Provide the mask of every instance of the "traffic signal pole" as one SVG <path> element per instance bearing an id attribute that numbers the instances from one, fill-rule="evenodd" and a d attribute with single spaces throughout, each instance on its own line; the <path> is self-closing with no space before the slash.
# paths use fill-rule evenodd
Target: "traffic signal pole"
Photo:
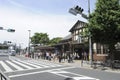
<path id="1" fill-rule="evenodd" d="M 29 38 L 28 47 L 28 56 L 30 56 L 30 40 L 31 30 L 28 30 L 29 34 Z"/>
<path id="2" fill-rule="evenodd" d="M 90 0 L 88 0 L 88 16 L 81 12 L 83 12 L 83 9 L 77 5 L 76 7 L 72 8 L 69 9 L 69 12 L 74 15 L 77 16 L 75 15 L 79 14 L 84 18 L 88 20 L 90 19 Z M 90 29 L 88 27 L 89 31 L 89 59 L 91 67 L 92 67 L 93 54 L 92 53 L 92 45 L 91 36 Z"/>
<path id="3" fill-rule="evenodd" d="M 89 30 L 89 57 L 91 68 L 92 66 L 92 64 L 93 62 L 92 63 L 93 59 L 92 48 L 92 44 L 91 37 L 90 28 Z M 90 18 L 90 0 L 88 0 L 88 21 Z"/>

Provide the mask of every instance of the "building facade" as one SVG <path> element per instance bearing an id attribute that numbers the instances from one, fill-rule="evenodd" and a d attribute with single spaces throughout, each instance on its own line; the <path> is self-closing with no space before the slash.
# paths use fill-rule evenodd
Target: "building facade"
<path id="1" fill-rule="evenodd" d="M 78 20 L 72 27 L 69 31 L 71 33 L 68 38 L 68 35 L 66 39 L 66 37 L 64 38 L 63 39 L 59 44 L 59 46 L 61 50 L 61 52 L 66 53 L 72 54 L 77 58 L 87 60 L 89 60 L 90 55 L 89 50 L 89 37 L 88 33 L 89 33 L 88 29 L 86 25 L 88 24 L 82 21 Z M 108 47 L 105 45 L 101 45 L 103 44 L 96 43 L 92 41 L 92 51 L 93 59 L 100 60 L 97 58 L 101 57 L 103 58 L 104 56 L 104 59 L 107 55 L 108 51 Z"/>
<path id="2" fill-rule="evenodd" d="M 88 41 L 88 37 L 86 33 L 87 33 L 88 29 L 86 26 L 86 23 L 82 21 L 80 21 L 78 20 L 69 31 L 70 33 L 71 31 L 72 39 L 71 43 L 72 45 L 72 53 L 78 57 L 80 58 L 78 59 L 83 59 L 88 60 L 89 56 L 89 50 Z"/>

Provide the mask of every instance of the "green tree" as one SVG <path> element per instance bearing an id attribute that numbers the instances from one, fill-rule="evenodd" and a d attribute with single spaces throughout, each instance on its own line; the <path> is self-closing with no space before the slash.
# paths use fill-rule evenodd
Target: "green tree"
<path id="1" fill-rule="evenodd" d="M 49 43 L 49 38 L 47 33 L 35 33 L 34 36 L 31 37 L 31 43 L 33 44 L 46 45 Z"/>
<path id="2" fill-rule="evenodd" d="M 97 0 L 96 7 L 95 11 L 94 12 L 90 14 L 89 24 L 89 28 L 92 36 L 92 39 L 96 41 L 94 42 L 98 42 L 102 44 L 105 44 L 109 45 L 110 55 L 112 60 L 114 58 L 113 56 L 115 48 L 114 44 L 115 45 L 118 42 L 120 41 L 120 7 L 119 0 Z"/>
<path id="3" fill-rule="evenodd" d="M 50 40 L 50 45 L 54 45 L 58 43 L 59 43 L 60 39 L 61 40 L 63 39 L 61 37 L 57 37 Z"/>

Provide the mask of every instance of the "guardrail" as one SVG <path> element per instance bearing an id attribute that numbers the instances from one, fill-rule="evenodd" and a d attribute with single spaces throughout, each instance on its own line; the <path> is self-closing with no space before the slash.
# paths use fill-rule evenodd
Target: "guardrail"
<path id="1" fill-rule="evenodd" d="M 120 69 L 120 60 L 113 60 L 112 63 L 112 67 L 116 69 Z"/>
<path id="2" fill-rule="evenodd" d="M 0 80 L 10 80 L 4 73 L 0 70 Z"/>

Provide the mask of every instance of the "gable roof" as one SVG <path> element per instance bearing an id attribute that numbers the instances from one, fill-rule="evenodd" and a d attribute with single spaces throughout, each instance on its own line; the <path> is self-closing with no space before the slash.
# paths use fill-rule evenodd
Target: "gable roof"
<path id="1" fill-rule="evenodd" d="M 67 40 L 73 37 L 72 36 L 71 34 L 70 34 L 66 36 L 61 40 Z"/>
<path id="2" fill-rule="evenodd" d="M 69 31 L 70 32 L 74 31 L 78 25 L 82 23 L 85 24 L 87 23 L 79 20 L 78 20 Z M 78 30 L 80 28 L 83 28 L 83 26 L 79 27 L 78 26 Z"/>

